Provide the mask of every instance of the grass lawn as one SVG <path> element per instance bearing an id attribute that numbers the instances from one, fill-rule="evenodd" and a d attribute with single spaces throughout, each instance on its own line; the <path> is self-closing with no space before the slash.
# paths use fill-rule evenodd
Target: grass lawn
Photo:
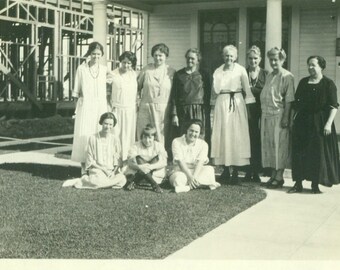
<path id="1" fill-rule="evenodd" d="M 92 191 L 88 190 L 79 190 L 72 188 L 61 188 L 63 180 L 77 176 L 79 168 L 32 164 L 1 164 L 0 169 L 0 187 L 1 191 L 0 214 L 0 258 L 66 258 L 125 259 L 160 259 L 167 256 L 258 202 L 265 198 L 265 193 L 255 185 L 247 184 L 240 186 L 223 186 L 215 191 L 203 190 L 197 190 L 184 194 L 176 194 L 167 188 L 163 194 L 159 194 L 146 190 L 136 190 L 131 192 L 109 189 Z"/>

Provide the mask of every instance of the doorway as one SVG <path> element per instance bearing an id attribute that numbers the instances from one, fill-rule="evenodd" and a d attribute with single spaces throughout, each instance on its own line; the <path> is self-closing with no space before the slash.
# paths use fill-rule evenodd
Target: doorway
<path id="1" fill-rule="evenodd" d="M 224 46 L 231 44 L 236 46 L 238 38 L 238 9 L 225 9 L 223 10 L 213 10 L 201 11 L 199 15 L 200 27 L 200 47 L 202 54 L 202 61 L 201 66 L 211 74 L 213 73 L 216 68 L 223 64 L 222 53 Z"/>

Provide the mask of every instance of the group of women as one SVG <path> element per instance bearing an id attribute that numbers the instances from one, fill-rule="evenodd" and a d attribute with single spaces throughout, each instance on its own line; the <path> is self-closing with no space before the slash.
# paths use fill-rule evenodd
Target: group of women
<path id="1" fill-rule="evenodd" d="M 336 133 L 333 121 L 338 107 L 336 89 L 333 81 L 322 74 L 327 62 L 320 56 L 310 56 L 306 62 L 310 76 L 301 80 L 295 93 L 293 75 L 283 67 L 286 57 L 284 50 L 274 47 L 266 53 L 272 69 L 270 73 L 260 68 L 261 53 L 258 47 L 252 46 L 247 53 L 248 69 L 237 63 L 237 48 L 230 44 L 223 49 L 224 64 L 216 69 L 212 77 L 200 67 L 201 55 L 197 49 L 189 49 L 185 55 L 187 66 L 177 72 L 166 63 L 170 49 L 163 43 L 155 45 L 151 51 L 154 63 L 146 65 L 138 75 L 134 71 L 136 56 L 130 52 L 125 52 L 119 57 L 120 67 L 111 72 L 98 63 L 103 54 L 103 46 L 95 41 L 89 45 L 88 55 L 90 60 L 82 64 L 77 71 L 73 96 L 77 102 L 72 160 L 80 162 L 83 176 L 73 182 L 72 186 L 89 188 L 125 186 L 127 190 L 133 190 L 136 184 L 144 181 L 151 185 L 154 191 L 161 193 L 160 183 L 164 178 L 168 155 L 173 157 L 174 165 L 168 174 L 170 183 L 178 193 L 199 187 L 214 189 L 221 185 L 215 181 L 214 167 L 208 166 L 208 144 L 201 136 L 209 142 L 210 124 L 210 97 L 212 90 L 217 96 L 213 114 L 210 155 L 214 164 L 225 166 L 220 180 L 229 184 L 238 184 L 238 169 L 246 165 L 246 180 L 261 182 L 259 175 L 262 168 L 270 168 L 271 177 L 264 185 L 269 188 L 280 188 L 284 185 L 283 173 L 285 168 L 292 168 L 293 179 L 296 183 L 288 193 L 302 192 L 302 180 L 312 180 L 312 193 L 320 193 L 319 184 L 330 186 L 339 183 L 339 153 Z M 174 126 L 183 135 L 174 139 Z M 127 170 L 120 170 L 125 162 Z M 96 179 L 106 179 L 102 184 Z M 110 91 L 105 91 L 108 82 Z M 136 135 L 140 140 L 135 142 Z M 102 125 L 100 132 L 98 123 Z"/>

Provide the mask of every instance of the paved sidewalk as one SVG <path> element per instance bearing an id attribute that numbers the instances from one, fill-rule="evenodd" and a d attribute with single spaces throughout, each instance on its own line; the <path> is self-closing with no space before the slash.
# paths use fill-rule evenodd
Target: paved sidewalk
<path id="1" fill-rule="evenodd" d="M 300 194 L 287 194 L 286 190 L 293 185 L 287 171 L 285 177 L 286 181 L 283 190 L 267 190 L 267 198 L 225 223 L 166 258 L 166 261 L 177 260 L 340 260 L 340 186 L 335 186 L 331 188 L 320 187 L 324 194 L 316 195 L 310 193 L 310 182 L 304 182 L 304 192 Z M 64 145 L 52 148 L 25 152 L 17 152 L 0 155 L 0 163 L 27 163 L 52 164 L 68 166 L 79 166 L 78 163 L 65 159 L 55 157 L 53 153 L 70 150 L 70 146 Z M 44 141 L 43 137 L 38 139 Z"/>
<path id="2" fill-rule="evenodd" d="M 335 186 L 328 188 L 321 186 L 322 194 L 316 195 L 310 193 L 310 182 L 304 182 L 304 192 L 300 194 L 287 194 L 286 190 L 293 185 L 292 179 L 287 179 L 283 190 L 266 190 L 268 195 L 266 199 L 235 217 L 224 224 L 166 258 L 170 260 L 179 259 L 194 260 L 199 259 L 210 260 L 297 260 L 340 260 L 340 186 Z"/>

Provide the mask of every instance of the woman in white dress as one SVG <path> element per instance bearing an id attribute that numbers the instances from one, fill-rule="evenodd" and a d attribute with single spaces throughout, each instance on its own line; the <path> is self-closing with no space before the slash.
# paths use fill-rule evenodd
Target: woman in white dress
<path id="1" fill-rule="evenodd" d="M 229 184 L 238 184 L 238 171 L 237 166 L 242 166 L 249 165 L 250 161 L 250 145 L 247 110 L 246 104 L 254 103 L 255 99 L 250 89 L 248 76 L 245 68 L 235 62 L 237 58 L 237 51 L 236 47 L 232 45 L 228 45 L 223 50 L 223 55 L 225 64 L 216 69 L 213 75 L 213 87 L 217 97 L 214 112 L 214 116 L 211 143 L 212 147 L 211 152 L 211 156 L 214 160 L 216 165 L 224 165 L 224 170 L 221 176 L 221 180 Z M 233 166 L 233 173 L 230 179 L 229 166 Z"/>
<path id="2" fill-rule="evenodd" d="M 199 138 L 199 136 L 202 130 L 202 120 L 194 119 L 190 121 L 185 134 L 184 135 L 173 140 L 172 145 L 172 150 L 175 167 L 169 178 L 170 183 L 175 189 L 176 193 L 189 191 L 191 189 L 202 187 L 206 187 L 212 190 L 220 186 L 220 184 L 215 181 L 215 176 L 213 167 L 205 164 L 209 162 L 208 155 L 208 144 L 203 140 Z"/>
<path id="3" fill-rule="evenodd" d="M 112 86 L 109 101 L 109 111 L 111 111 L 117 116 L 117 126 L 113 131 L 116 136 L 120 139 L 122 146 L 122 158 L 124 162 L 127 158 L 129 149 L 135 141 L 136 131 L 136 110 L 137 88 L 137 79 L 135 71 L 132 69 L 136 66 L 137 59 L 134 53 L 127 51 L 119 56 L 120 66 L 112 72 Z"/>
<path id="4" fill-rule="evenodd" d="M 108 74 L 107 67 L 99 63 L 100 59 L 103 55 L 103 46 L 97 42 L 93 42 L 89 46 L 86 56 L 90 57 L 90 60 L 80 65 L 76 71 L 74 87 L 72 94 L 73 99 L 76 103 L 75 118 L 75 124 L 73 142 L 71 160 L 81 163 L 81 173 L 84 174 L 85 170 L 86 148 L 89 136 L 90 136 L 96 133 L 100 130 L 100 126 L 98 124 L 100 116 L 107 111 L 107 96 L 106 85 Z"/>
<path id="5" fill-rule="evenodd" d="M 89 137 L 88 147 L 86 153 L 86 173 L 80 178 L 68 180 L 64 182 L 63 186 L 66 187 L 73 186 L 80 189 L 88 189 L 111 188 L 120 189 L 126 184 L 126 178 L 123 174 L 119 172 L 122 163 L 120 156 L 120 144 L 119 139 L 114 136 L 112 132 L 113 127 L 116 125 L 117 121 L 113 113 L 108 112 L 101 115 L 99 122 L 102 127 L 101 131 Z"/>
<path id="6" fill-rule="evenodd" d="M 167 150 L 169 150 L 171 142 L 170 127 L 171 129 L 170 108 L 170 94 L 172 86 L 172 82 L 175 71 L 173 68 L 166 64 L 166 60 L 169 55 L 169 49 L 165 44 L 161 43 L 153 46 L 151 52 L 154 61 L 155 62 L 144 67 L 138 77 L 138 88 L 141 98 L 137 119 L 137 136 L 139 138 L 144 128 L 147 124 L 152 124 L 156 129 L 158 140 L 164 145 Z"/>

